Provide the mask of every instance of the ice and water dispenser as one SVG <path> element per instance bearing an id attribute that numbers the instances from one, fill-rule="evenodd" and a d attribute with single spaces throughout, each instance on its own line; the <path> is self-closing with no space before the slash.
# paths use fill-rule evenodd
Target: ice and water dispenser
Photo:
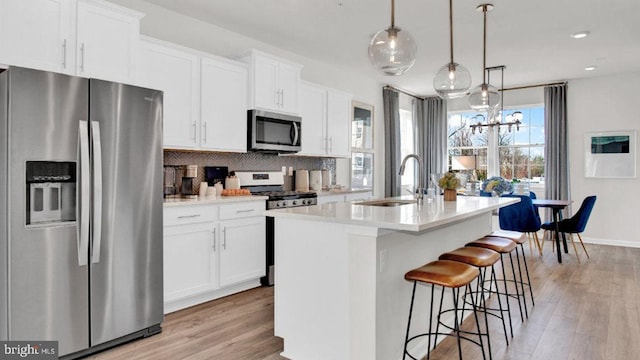
<path id="1" fill-rule="evenodd" d="M 31 161 L 26 161 L 26 225 L 40 225 L 55 224 L 65 222 L 71 222 L 76 220 L 76 162 Z"/>

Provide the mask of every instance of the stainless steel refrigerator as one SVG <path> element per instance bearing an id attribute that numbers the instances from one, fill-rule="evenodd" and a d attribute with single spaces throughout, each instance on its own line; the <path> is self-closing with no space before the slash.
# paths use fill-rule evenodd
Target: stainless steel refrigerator
<path id="1" fill-rule="evenodd" d="M 0 340 L 59 340 L 59 356 L 76 357 L 125 341 L 159 332 L 163 318 L 162 235 L 162 91 L 15 67 L 0 73 Z"/>

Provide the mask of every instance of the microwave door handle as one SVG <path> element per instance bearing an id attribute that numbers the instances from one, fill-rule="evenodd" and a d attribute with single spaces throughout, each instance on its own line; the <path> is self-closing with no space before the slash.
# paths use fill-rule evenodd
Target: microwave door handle
<path id="1" fill-rule="evenodd" d="M 94 263 L 99 263 L 100 261 L 101 239 L 102 229 L 102 165 L 101 142 L 99 121 L 91 121 L 91 133 L 93 160 L 93 215 L 93 237 L 92 235 L 93 243 L 91 262 Z"/>
<path id="2" fill-rule="evenodd" d="M 292 145 L 296 145 L 298 142 L 299 135 L 299 131 L 298 126 L 296 122 L 293 122 L 293 131 L 294 129 L 293 140 Z"/>
<path id="3" fill-rule="evenodd" d="M 78 257 L 78 266 L 86 266 L 88 262 L 89 228 L 89 217 L 90 211 L 89 207 L 90 195 L 90 180 L 89 157 L 89 145 L 88 122 L 80 119 L 78 129 L 78 152 L 80 172 L 80 184 L 77 198 L 80 203 L 77 216 L 78 220 L 77 225 Z"/>

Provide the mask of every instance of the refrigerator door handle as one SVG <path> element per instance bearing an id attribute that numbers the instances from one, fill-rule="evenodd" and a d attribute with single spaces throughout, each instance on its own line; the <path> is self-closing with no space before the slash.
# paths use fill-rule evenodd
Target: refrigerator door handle
<path id="1" fill-rule="evenodd" d="M 90 210 L 89 206 L 90 194 L 90 180 L 89 157 L 89 144 L 88 125 L 87 121 L 80 120 L 78 130 L 78 152 L 80 167 L 80 192 L 79 196 L 80 206 L 79 223 L 77 227 L 78 251 L 78 266 L 86 266 L 88 262 L 89 228 L 89 220 Z"/>
<path id="2" fill-rule="evenodd" d="M 92 239 L 93 244 L 91 260 L 92 263 L 100 263 L 100 256 L 102 224 L 102 166 L 101 143 L 99 122 L 95 121 L 91 121 L 91 137 L 92 143 L 93 165 L 93 217 L 92 221 L 93 229 Z"/>

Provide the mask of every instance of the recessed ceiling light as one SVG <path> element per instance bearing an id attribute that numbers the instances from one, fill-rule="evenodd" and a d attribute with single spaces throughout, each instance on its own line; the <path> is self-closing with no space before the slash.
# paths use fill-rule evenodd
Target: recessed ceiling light
<path id="1" fill-rule="evenodd" d="M 586 37 L 591 33 L 588 31 L 581 31 L 571 34 L 571 37 L 575 39 L 581 39 Z"/>
<path id="2" fill-rule="evenodd" d="M 596 69 L 598 67 L 594 66 L 589 66 L 584 68 L 586 69 L 584 70 L 588 71 L 592 71 Z"/>

